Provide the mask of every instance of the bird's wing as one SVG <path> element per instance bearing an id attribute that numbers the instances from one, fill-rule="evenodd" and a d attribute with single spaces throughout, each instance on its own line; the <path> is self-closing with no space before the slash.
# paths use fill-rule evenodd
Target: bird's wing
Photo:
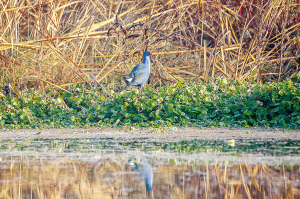
<path id="1" fill-rule="evenodd" d="M 132 70 L 129 75 L 124 77 L 126 81 L 130 82 L 134 81 L 136 76 L 139 76 L 136 74 L 140 74 L 138 73 L 142 70 L 143 66 L 141 62 L 140 64 L 136 65 Z"/>
<path id="2" fill-rule="evenodd" d="M 135 74 L 138 74 L 142 72 L 145 66 L 145 64 L 143 63 L 139 63 L 141 64 L 136 65 L 132 70 L 129 75 L 130 76 L 135 76 Z"/>
<path id="3" fill-rule="evenodd" d="M 131 80 L 137 84 L 135 85 L 142 84 L 147 80 L 147 79 L 149 75 L 149 71 L 147 70 L 149 70 L 145 64 L 143 63 L 141 63 L 139 64 L 133 68 L 133 69 L 129 75 L 133 77 L 133 80 Z"/>

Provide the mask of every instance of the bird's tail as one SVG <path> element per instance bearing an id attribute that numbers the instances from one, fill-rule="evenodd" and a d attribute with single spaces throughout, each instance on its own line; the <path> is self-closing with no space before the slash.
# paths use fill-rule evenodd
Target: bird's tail
<path id="1" fill-rule="evenodd" d="M 126 84 L 128 87 L 131 82 L 132 82 L 133 78 L 134 77 L 129 76 L 125 76 L 124 79 L 126 83 Z"/>

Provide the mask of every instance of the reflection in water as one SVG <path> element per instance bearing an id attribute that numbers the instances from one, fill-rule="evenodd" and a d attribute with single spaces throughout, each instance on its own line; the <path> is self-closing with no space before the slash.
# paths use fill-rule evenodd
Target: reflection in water
<path id="1" fill-rule="evenodd" d="M 221 142 L 230 147 L 229 153 L 224 153 L 224 147 L 221 151 L 213 150 L 203 153 L 203 148 L 213 147 L 214 141 L 206 145 L 201 145 L 202 149 L 190 148 L 195 146 L 195 141 L 185 142 L 180 146 L 175 143 L 165 143 L 160 149 L 168 145 L 165 150 L 153 150 L 152 143 L 113 143 L 108 147 L 108 141 L 104 144 L 104 140 L 91 140 L 85 143 L 81 140 L 61 140 L 57 141 L 51 140 L 12 140 L 2 142 L 0 154 L 0 198 L 105 198 L 218 198 L 300 198 L 299 163 L 297 158 L 298 150 L 297 145 L 293 147 L 287 159 L 275 153 L 271 158 L 268 152 L 268 157 L 255 155 L 260 158 L 253 158 L 250 153 L 242 152 L 236 153 L 233 148 L 242 149 L 237 141 L 234 146 L 230 146 L 228 141 Z M 292 147 L 288 145 L 289 141 L 281 141 L 279 147 L 273 145 L 271 149 L 281 148 L 285 150 Z M 151 195 L 146 193 L 152 188 Z M 247 140 L 240 143 L 250 143 Z M 185 152 L 180 153 L 178 149 Z M 176 150 L 172 149 L 176 145 Z M 267 144 L 262 146 L 271 146 Z M 289 162 L 294 164 L 285 164 Z"/>
<path id="2" fill-rule="evenodd" d="M 140 175 L 145 181 L 146 190 L 148 197 L 151 197 L 151 192 L 153 184 L 153 173 L 151 164 L 149 164 L 147 160 L 144 159 L 142 162 L 138 163 L 133 163 L 131 162 L 133 161 L 129 160 L 128 166 L 132 168 L 133 171 L 137 171 Z"/>

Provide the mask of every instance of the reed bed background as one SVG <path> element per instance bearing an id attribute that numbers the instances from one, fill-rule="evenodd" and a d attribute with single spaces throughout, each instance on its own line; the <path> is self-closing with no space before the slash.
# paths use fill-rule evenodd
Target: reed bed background
<path id="1" fill-rule="evenodd" d="M 82 82 L 90 83 L 95 81 L 90 75 L 94 75 L 98 81 L 112 87 L 126 84 L 120 79 L 128 73 L 141 59 L 145 47 L 153 52 L 150 84 L 158 86 L 173 83 L 180 80 L 189 81 L 228 78 L 238 81 L 255 81 L 259 84 L 266 81 L 280 81 L 299 73 L 300 23 L 300 0 L 253 1 L 227 0 L 206 1 L 202 0 L 151 0 L 136 1 L 122 0 L 65 0 L 51 1 L 29 0 L 25 1 L 13 0 L 0 0 L 0 86 L 9 85 L 18 93 L 22 90 L 33 87 L 42 91 L 50 87 L 62 88 Z"/>
<path id="2" fill-rule="evenodd" d="M 116 198 L 120 197 L 139 198 L 146 198 L 146 193 L 144 181 L 136 172 L 132 172 L 125 166 L 126 162 L 115 159 L 102 160 L 94 163 L 88 162 L 79 162 L 71 160 L 67 158 L 57 158 L 45 156 L 37 160 L 30 160 L 27 158 L 2 159 L 0 176 L 1 186 L 0 197 L 4 199 L 15 198 L 26 198 L 30 199 L 39 198 L 49 198 L 53 199 L 58 198 Z M 154 177 L 154 189 L 152 193 L 152 198 L 220 198 L 297 198 L 300 196 L 299 185 L 299 169 L 297 166 L 293 167 L 277 166 L 268 166 L 264 164 L 248 164 L 247 162 L 233 163 L 228 164 L 220 162 L 216 162 L 212 164 L 192 165 L 193 166 L 160 165 L 153 165 Z"/>

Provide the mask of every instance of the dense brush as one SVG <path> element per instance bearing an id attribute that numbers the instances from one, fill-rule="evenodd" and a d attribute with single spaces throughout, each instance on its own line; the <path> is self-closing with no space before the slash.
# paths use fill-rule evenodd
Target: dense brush
<path id="1" fill-rule="evenodd" d="M 226 5 L 223 1 L 158 1 L 108 1 L 99 0 L 93 1 L 74 2 L 66 1 L 41 3 L 37 0 L 25 1 L 2 1 L 0 15 L 0 69 L 0 86 L 12 85 L 17 94 L 19 89 L 35 88 L 44 92 L 49 88 L 57 88 L 62 89 L 71 85 L 83 82 L 93 82 L 92 74 L 96 77 L 97 81 L 106 83 L 110 88 L 121 84 L 121 77 L 129 73 L 131 67 L 142 61 L 136 53 L 142 54 L 144 49 L 148 48 L 153 51 L 153 55 L 150 84 L 158 86 L 167 85 L 181 80 L 188 81 L 206 80 L 209 78 L 218 79 L 226 77 L 240 82 L 245 81 L 255 81 L 259 83 L 269 81 L 281 81 L 299 72 L 299 58 L 300 20 L 298 14 L 300 10 L 299 4 L 288 1 L 226 1 Z"/>

